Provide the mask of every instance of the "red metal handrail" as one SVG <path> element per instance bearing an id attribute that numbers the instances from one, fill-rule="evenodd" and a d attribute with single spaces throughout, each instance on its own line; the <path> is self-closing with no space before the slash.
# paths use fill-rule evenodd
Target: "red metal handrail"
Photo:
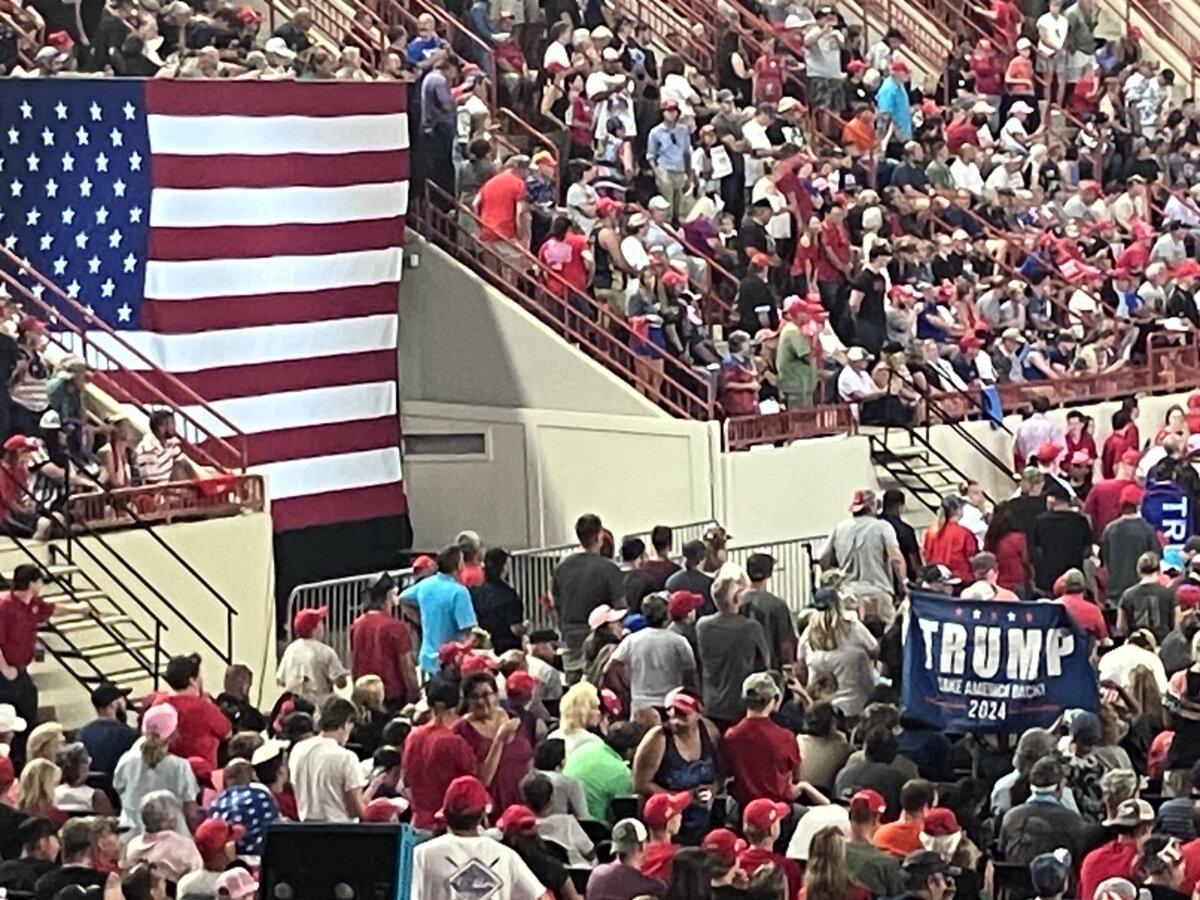
<path id="1" fill-rule="evenodd" d="M 1110 12 L 1122 21 L 1126 31 L 1132 23 L 1131 10 L 1135 10 L 1151 24 L 1152 30 L 1143 29 L 1142 43 L 1153 49 L 1161 59 L 1169 54 L 1163 54 L 1160 42 L 1168 44 L 1189 63 L 1188 81 L 1189 93 L 1194 94 L 1200 81 L 1200 28 L 1200 21 L 1193 15 L 1189 16 L 1189 22 L 1197 27 L 1193 29 L 1175 17 L 1174 13 L 1185 9 L 1185 4 L 1174 5 L 1169 9 L 1159 0 L 1104 0 Z"/>
<path id="2" fill-rule="evenodd" d="M 114 489 L 110 491 L 70 495 L 68 500 L 69 521 L 83 524 L 92 529 L 110 529 L 152 523 L 168 524 L 173 521 L 234 515 L 241 511 L 260 512 L 265 508 L 265 488 L 262 475 L 222 475 L 214 479 L 181 481 Z M 137 512 L 137 518 L 131 513 L 131 509 Z"/>
<path id="3" fill-rule="evenodd" d="M 30 276 L 57 298 L 57 306 L 48 303 L 16 277 L 0 267 L 0 279 L 9 286 L 27 311 L 46 320 L 50 326 L 50 338 L 65 352 L 82 356 L 94 373 L 97 384 L 120 402 L 131 404 L 147 415 L 157 407 L 170 408 L 182 425 L 180 437 L 194 455 L 209 465 L 222 469 L 244 469 L 248 463 L 246 436 L 241 430 L 177 377 L 164 370 L 104 322 L 64 292 L 60 287 L 7 248 L 0 245 L 0 257 L 7 259 L 15 271 Z M 88 337 L 88 328 L 103 334 L 124 353 L 144 364 L 146 370 L 153 374 L 154 381 L 149 380 L 138 370 L 129 369 Z M 230 433 L 229 438 L 218 435 L 183 408 L 183 404 L 196 407 Z M 69 332 L 79 342 L 64 341 L 56 332 Z M 134 386 L 141 396 L 136 396 L 129 388 Z"/>
<path id="4" fill-rule="evenodd" d="M 619 15 L 629 14 L 638 21 L 648 26 L 658 39 L 658 44 L 669 54 L 679 54 L 689 63 L 706 72 L 711 72 L 715 64 L 717 39 L 714 32 L 712 36 L 696 33 L 691 26 L 695 23 L 705 25 L 698 15 L 698 11 L 708 9 L 702 4 L 695 9 L 685 0 L 625 0 L 621 3 L 609 2 L 610 7 Z"/>
<path id="5" fill-rule="evenodd" d="M 460 223 L 470 220 L 479 234 L 487 229 L 474 212 L 429 181 L 422 203 L 414 204 L 410 213 L 420 224 L 423 235 L 512 298 L 571 343 L 627 381 L 668 412 L 680 418 L 707 420 L 715 417 L 715 403 L 709 381 L 665 352 L 659 357 L 664 364 L 661 380 L 646 378 L 638 368 L 631 346 L 638 338 L 629 325 L 612 314 L 610 309 L 552 272 L 544 273 L 554 286 L 552 290 L 531 274 L 506 275 L 514 269 L 514 260 L 497 253 L 489 243 L 465 232 Z M 504 241 L 528 271 L 541 271 L 541 264 L 527 249 L 512 241 Z"/>
<path id="6" fill-rule="evenodd" d="M 18 60 L 23 68 L 31 70 L 35 67 L 33 55 L 41 44 L 41 37 L 37 29 L 28 29 L 20 22 L 15 14 L 0 10 L 0 23 L 8 26 L 13 31 L 16 38 Z"/>

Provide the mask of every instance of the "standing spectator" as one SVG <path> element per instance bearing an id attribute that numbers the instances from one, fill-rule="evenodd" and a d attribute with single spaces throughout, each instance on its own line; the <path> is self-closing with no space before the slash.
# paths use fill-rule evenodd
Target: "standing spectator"
<path id="1" fill-rule="evenodd" d="M 1157 642 L 1161 644 L 1173 628 L 1175 616 L 1175 598 L 1172 590 L 1160 582 L 1160 559 L 1155 551 L 1146 551 L 1139 556 L 1136 564 L 1139 581 L 1120 594 L 1116 630 L 1117 634 L 1128 635 L 1137 630 L 1146 629 L 1152 634 Z M 1110 587 L 1109 597 L 1117 597 Z"/>
<path id="2" fill-rule="evenodd" d="M 258 770 L 275 759 L 280 759 L 279 768 L 287 768 L 282 762 L 283 747 L 278 744 L 265 745 L 253 754 L 252 761 L 232 759 L 223 772 L 223 789 L 211 802 L 206 823 L 217 822 L 239 831 L 236 839 L 238 852 L 256 856 L 261 855 L 265 847 L 268 828 L 281 814 L 279 803 L 268 785 L 256 781 Z M 198 828 L 196 838 L 199 845 L 201 836 Z M 267 754 L 274 754 L 266 759 Z"/>
<path id="3" fill-rule="evenodd" d="M 1050 401 L 1040 393 L 1030 400 L 1031 414 L 1018 426 L 1014 439 L 1013 453 L 1016 467 L 1020 469 L 1029 464 L 1043 446 L 1050 444 L 1060 447 L 1065 447 L 1065 436 L 1062 429 L 1049 420 L 1047 414 L 1050 408 Z"/>
<path id="4" fill-rule="evenodd" d="M 461 551 L 457 545 L 451 545 L 438 553 L 436 574 L 412 584 L 400 594 L 399 600 L 422 627 L 422 643 L 420 653 L 420 668 L 431 676 L 439 673 L 438 652 L 443 644 L 459 639 L 477 623 L 469 592 L 456 577 L 461 563 Z"/>
<path id="5" fill-rule="evenodd" d="M 907 572 L 916 573 L 923 565 L 920 547 L 914 528 L 904 520 L 905 506 L 905 496 L 902 490 L 890 488 L 883 492 L 880 519 L 890 524 L 896 533 L 898 545 L 905 562 Z"/>
<path id="6" fill-rule="evenodd" d="M 355 706 L 349 701 L 337 696 L 329 696 L 321 705 L 318 722 L 320 734 L 294 744 L 289 757 L 289 765 L 301 821 L 346 822 L 361 818 L 365 799 L 363 789 L 366 785 L 356 755 L 344 747 L 355 724 Z"/>
<path id="7" fill-rule="evenodd" d="M 766 667 L 771 656 L 762 624 L 739 614 L 748 582 L 745 572 L 737 564 L 725 563 L 717 573 L 712 590 L 717 612 L 699 619 L 696 627 L 700 654 L 699 663 L 703 678 L 703 694 L 709 717 L 720 724 L 730 725 L 744 714 L 740 688 L 747 676 Z"/>
<path id="8" fill-rule="evenodd" d="M 127 700 L 132 689 L 119 687 L 109 682 L 98 685 L 92 692 L 90 700 L 97 716 L 78 730 L 76 737 L 86 749 L 91 759 L 91 771 L 102 773 L 111 778 L 122 755 L 131 748 L 138 738 L 138 732 L 127 724 Z"/>
<path id="9" fill-rule="evenodd" d="M 642 570 L 654 580 L 654 590 L 661 590 L 665 589 L 667 581 L 674 573 L 680 571 L 680 566 L 670 557 L 673 543 L 673 532 L 669 526 L 659 525 L 653 528 L 650 535 L 653 554 L 642 566 Z"/>
<path id="10" fill-rule="evenodd" d="M 627 537 L 622 540 L 620 551 L 624 585 L 623 591 L 628 609 L 633 612 L 641 612 L 642 601 L 654 591 L 654 580 L 641 570 L 647 559 L 644 541 L 638 537 Z"/>
<path id="11" fill-rule="evenodd" d="M 984 536 L 984 549 L 995 556 L 997 568 L 997 585 L 1014 593 L 1021 598 L 1029 598 L 1031 589 L 1032 578 L 1027 535 L 1018 521 L 1013 501 L 1004 501 L 995 508 Z"/>
<path id="12" fill-rule="evenodd" d="M 801 759 L 796 739 L 791 732 L 772 721 L 771 715 L 779 706 L 780 690 L 770 673 L 760 672 L 748 676 L 742 684 L 742 696 L 747 715 L 725 733 L 722 748 L 727 770 L 733 778 L 727 790 L 743 810 L 755 797 L 788 804 L 804 795 L 800 770 Z"/>
<path id="13" fill-rule="evenodd" d="M 1140 515 L 1142 492 L 1135 484 L 1123 489 L 1119 499 L 1121 507 L 1121 516 L 1106 527 L 1100 538 L 1100 557 L 1107 570 L 1106 594 L 1112 600 L 1119 600 L 1125 592 L 1139 582 L 1139 558 L 1144 554 L 1156 554 L 1161 546 L 1154 528 Z"/>
<path id="14" fill-rule="evenodd" d="M 609 671 L 615 673 L 624 681 L 627 673 L 631 694 L 631 710 L 641 707 L 664 707 L 667 694 L 681 685 L 694 690 L 699 687 L 696 661 L 691 647 L 686 638 L 667 629 L 669 615 L 667 598 L 660 593 L 646 598 L 642 605 L 642 614 L 646 619 L 647 627 L 625 637 L 617 646 L 609 661 Z"/>
<path id="15" fill-rule="evenodd" d="M 519 649 L 524 631 L 524 612 L 521 599 L 508 581 L 510 555 L 503 548 L 491 548 L 485 553 L 483 570 L 484 574 L 482 583 L 471 589 L 471 599 L 480 626 L 488 631 L 491 638 L 493 651 L 500 654 L 512 649 Z"/>
<path id="16" fill-rule="evenodd" d="M 663 99 L 660 104 L 663 121 L 648 132 L 646 158 L 654 175 L 659 194 L 667 200 L 670 205 L 671 221 L 678 221 L 686 212 L 685 197 L 695 184 L 691 167 L 692 149 L 690 128 L 680 121 L 680 105 L 675 99 Z"/>
<path id="17" fill-rule="evenodd" d="M 764 629 L 770 653 L 769 667 L 773 672 L 784 672 L 794 662 L 797 638 L 795 626 L 791 612 L 785 601 L 767 589 L 767 584 L 773 573 L 776 560 L 769 554 L 752 554 L 746 561 L 746 570 L 750 585 L 742 600 L 742 614 L 759 622 Z"/>
<path id="18" fill-rule="evenodd" d="M 844 616 L 836 590 L 823 587 L 814 593 L 811 604 L 812 613 L 800 641 L 797 655 L 796 674 L 801 684 L 811 685 L 825 673 L 833 674 L 837 685 L 832 701 L 835 708 L 846 717 L 857 717 L 862 713 L 874 684 L 872 661 L 878 654 L 878 644 L 863 622 Z"/>
<path id="19" fill-rule="evenodd" d="M 335 689 L 346 687 L 349 673 L 334 650 L 320 639 L 324 634 L 324 621 L 328 613 L 328 606 L 299 610 L 294 616 L 292 629 L 295 638 L 285 649 L 280 659 L 276 675 L 277 684 L 286 692 L 305 698 L 318 707 Z"/>
<path id="20" fill-rule="evenodd" d="M 451 89 L 458 73 L 458 60 L 447 52 L 431 56 L 433 70 L 424 76 L 420 86 L 421 114 L 419 140 L 414 142 L 419 150 L 414 157 L 421 162 L 422 183 L 426 180 L 431 181 L 444 192 L 453 196 L 454 180 L 453 148 L 457 122 L 457 104 Z M 411 61 L 413 47 L 410 43 L 409 52 Z"/>
<path id="21" fill-rule="evenodd" d="M 622 574 L 612 560 L 600 556 L 603 527 L 599 516 L 588 514 L 576 520 L 575 532 L 582 549 L 564 559 L 555 570 L 551 588 L 551 595 L 565 646 L 562 656 L 563 665 L 568 682 L 574 683 L 581 677 L 584 666 L 583 643 L 589 632 L 588 620 L 592 611 L 602 605 L 623 608 L 625 604 Z"/>
<path id="22" fill-rule="evenodd" d="M 787 409 L 807 409 L 812 407 L 819 380 L 813 345 L 802 329 L 808 319 L 808 304 L 798 296 L 792 296 L 785 301 L 783 312 L 784 324 L 779 334 L 775 360 L 778 377 L 778 389 Z"/>
<path id="23" fill-rule="evenodd" d="M 851 518 L 840 521 L 835 527 L 819 557 L 821 569 L 839 568 L 846 578 L 850 590 L 859 604 L 860 614 L 865 618 L 873 615 L 889 625 L 895 616 L 895 593 L 905 584 L 907 572 L 895 530 L 888 523 L 878 519 L 875 493 L 867 488 L 855 492 L 850 507 Z"/>
<path id="24" fill-rule="evenodd" d="M 65 613 L 94 616 L 90 607 L 82 603 L 48 603 L 40 597 L 44 584 L 42 571 L 39 566 L 25 563 L 14 567 L 10 590 L 0 595 L 0 703 L 11 704 L 17 718 L 29 723 L 35 722 L 38 710 L 38 690 L 27 670 L 33 660 L 39 625 L 50 620 L 53 615 Z M 27 733 L 22 729 L 15 729 L 9 752 L 18 767 L 24 762 Z"/>
<path id="25" fill-rule="evenodd" d="M 351 625 L 349 639 L 352 663 L 352 675 L 356 680 L 365 675 L 375 675 L 382 679 L 386 703 L 391 709 L 398 709 L 418 696 L 419 691 L 413 657 L 413 644 L 409 627 L 394 614 L 398 599 L 396 584 L 391 576 L 385 574 L 369 588 L 365 610 Z"/>
<path id="26" fill-rule="evenodd" d="M 509 714 L 498 705 L 498 691 L 494 677 L 488 672 L 479 672 L 463 678 L 462 691 L 466 714 L 453 725 L 453 732 L 463 738 L 473 751 L 478 767 L 479 780 L 483 782 L 498 809 L 522 802 L 520 783 L 529 771 L 532 763 L 533 749 L 527 732 L 520 728 L 521 720 Z"/>
<path id="27" fill-rule="evenodd" d="M 266 721 L 264 716 L 249 700 L 253 679 L 253 672 L 245 664 L 232 664 L 225 671 L 223 690 L 216 698 L 217 705 L 229 720 L 235 734 L 239 732 L 259 733 L 266 730 Z"/>
<path id="28" fill-rule="evenodd" d="M 220 743 L 233 734 L 230 722 L 211 698 L 205 693 L 200 669 L 202 661 L 197 653 L 185 656 L 175 656 L 168 661 L 163 677 L 171 691 L 157 698 L 157 702 L 169 704 L 177 710 L 179 719 L 171 741 L 171 752 L 185 759 L 195 756 L 200 757 L 213 767 L 217 766 L 217 753 Z"/>
<path id="29" fill-rule="evenodd" d="M 853 756 L 836 778 L 834 788 L 838 796 L 866 789 L 876 792 L 886 801 L 887 817 L 892 819 L 900 814 L 903 791 L 909 781 L 897 765 L 898 742 L 892 731 L 880 723 L 866 728 L 862 736 L 863 740 L 862 760 L 856 763 Z M 893 852 L 890 848 L 885 847 L 876 840 L 877 844 L 883 849 Z"/>
<path id="30" fill-rule="evenodd" d="M 35 318 L 27 316 L 21 319 L 17 329 L 18 346 L 15 365 L 8 381 L 9 405 L 9 426 L 11 434 L 23 434 L 29 437 L 40 437 L 39 421 L 48 407 L 48 383 L 52 368 L 43 352 L 46 344 L 46 324 Z"/>
<path id="31" fill-rule="evenodd" d="M 437 811 L 447 787 L 458 777 L 477 774 L 477 763 L 471 746 L 453 729 L 457 722 L 461 696 L 458 684 L 434 678 L 425 684 L 425 697 L 431 711 L 430 721 L 413 729 L 405 742 L 401 766 L 409 793 L 414 827 L 429 830 L 435 828 Z"/>
<path id="32" fill-rule="evenodd" d="M 700 568 L 706 553 L 705 544 L 698 539 L 684 544 L 682 548 L 684 568 L 675 572 L 666 580 L 666 590 L 671 593 L 683 591 L 701 595 L 703 599 L 698 615 L 707 615 L 715 610 L 712 597 L 713 578 Z"/>
<path id="33" fill-rule="evenodd" d="M 1082 508 L 1085 515 L 1089 518 L 1094 534 L 1103 534 L 1108 525 L 1121 515 L 1121 499 L 1126 488 L 1136 486 L 1135 474 L 1141 455 L 1135 450 L 1127 450 L 1121 454 L 1115 464 L 1115 469 L 1112 475 L 1094 483 L 1086 498 Z"/>
<path id="34" fill-rule="evenodd" d="M 892 62 L 890 74 L 882 83 L 876 95 L 876 106 L 879 113 L 888 115 L 897 139 L 904 142 L 912 140 L 913 134 L 913 122 L 908 93 L 908 81 L 912 71 L 904 60 L 897 59 Z"/>
<path id="35" fill-rule="evenodd" d="M 1109 878 L 1133 878 L 1140 848 L 1150 834 L 1155 816 L 1153 807 L 1146 801 L 1139 799 L 1130 799 L 1121 802 L 1114 813 L 1102 823 L 1112 838 L 1084 856 L 1079 870 L 1078 897 L 1096 896 L 1096 887 Z"/>
<path id="36" fill-rule="evenodd" d="M 1055 581 L 1069 569 L 1083 569 L 1084 561 L 1093 546 L 1092 531 L 1085 518 L 1069 506 L 1068 501 L 1052 492 L 1047 497 L 1047 511 L 1038 516 L 1034 525 L 1030 547 L 1036 587 L 1047 595 L 1053 590 Z"/>
<path id="37" fill-rule="evenodd" d="M 167 703 L 160 703 L 149 708 L 142 716 L 142 737 L 120 758 L 112 782 L 121 802 L 120 825 L 135 835 L 141 831 L 142 823 L 138 812 L 145 797 L 157 790 L 168 790 L 179 800 L 182 815 L 177 816 L 175 830 L 186 834 L 188 821 L 195 821 L 198 817 L 197 797 L 199 792 L 197 781 L 187 760 L 171 752 L 170 745 L 180 723 L 180 715 L 175 707 Z"/>
<path id="38" fill-rule="evenodd" d="M 949 495 L 943 497 L 938 513 L 938 522 L 925 533 L 923 557 L 927 563 L 946 566 L 954 577 L 966 584 L 974 580 L 971 559 L 978 551 L 978 542 L 974 534 L 961 524 L 965 502 L 959 496 Z"/>
<path id="39" fill-rule="evenodd" d="M 1101 455 L 1101 474 L 1104 479 L 1111 479 L 1117 476 L 1117 464 L 1127 452 L 1132 452 L 1140 458 L 1140 449 L 1138 445 L 1138 431 L 1130 410 L 1123 408 L 1113 413 L 1111 420 L 1111 432 L 1104 442 Z M 1133 465 L 1136 469 L 1136 460 Z"/>

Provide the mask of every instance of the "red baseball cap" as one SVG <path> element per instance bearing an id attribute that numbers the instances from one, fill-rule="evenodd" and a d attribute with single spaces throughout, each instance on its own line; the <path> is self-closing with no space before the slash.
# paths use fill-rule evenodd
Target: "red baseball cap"
<path id="1" fill-rule="evenodd" d="M 472 645 L 465 642 L 450 641 L 441 645 L 438 651 L 438 659 L 440 664 L 444 665 L 458 662 L 464 656 L 471 651 Z"/>
<path id="2" fill-rule="evenodd" d="M 866 808 L 874 815 L 881 815 L 886 808 L 886 801 L 882 795 L 873 789 L 862 789 L 853 794 L 849 799 L 849 808 Z"/>
<path id="3" fill-rule="evenodd" d="M 518 669 L 507 676 L 505 684 L 508 696 L 531 697 L 539 682 L 538 678 L 525 670 Z"/>
<path id="4" fill-rule="evenodd" d="M 303 609 L 297 612 L 293 621 L 293 631 L 298 637 L 305 638 L 311 637 L 319 625 L 324 622 L 328 612 L 328 606 L 322 606 L 311 609 Z"/>
<path id="5" fill-rule="evenodd" d="M 1200 586 L 1192 582 L 1184 581 L 1176 590 L 1176 599 L 1180 607 L 1184 609 L 1189 609 L 1200 604 Z M 3 773 L 0 771 L 0 784 L 4 783 Z"/>
<path id="6" fill-rule="evenodd" d="M 720 862 L 728 866 L 736 862 L 739 854 L 747 848 L 747 843 L 728 829 L 720 828 L 709 832 L 703 839 L 701 847 L 713 853 Z"/>
<path id="7" fill-rule="evenodd" d="M 460 659 L 459 666 L 460 673 L 463 678 L 475 673 L 492 671 L 494 668 L 494 663 L 492 659 L 480 653 L 468 652 Z"/>
<path id="8" fill-rule="evenodd" d="M 414 575 L 425 575 L 433 573 L 437 570 L 436 560 L 432 557 L 428 555 L 420 555 L 411 561 L 411 568 Z"/>
<path id="9" fill-rule="evenodd" d="M 16 451 L 32 451 L 38 449 L 38 443 L 37 439 L 25 436 L 20 434 L 10 436 L 6 439 L 3 446 L 4 450 L 9 452 Z"/>
<path id="10" fill-rule="evenodd" d="M 1119 506 L 1129 505 L 1140 506 L 1143 495 L 1143 490 L 1135 484 L 1131 484 L 1124 487 L 1121 491 L 1119 497 Z"/>
<path id="11" fill-rule="evenodd" d="M 981 349 L 984 345 L 984 341 L 980 339 L 975 333 L 969 333 L 960 339 L 959 344 L 959 348 L 964 351 L 970 349 Z"/>
<path id="12" fill-rule="evenodd" d="M 14 765 L 10 757 L 4 756 L 0 756 L 0 785 L 10 785 L 16 778 Z"/>
<path id="13" fill-rule="evenodd" d="M 459 776 L 449 784 L 443 796 L 443 804 L 440 813 L 443 817 L 447 813 L 464 816 L 485 813 L 490 809 L 491 803 L 487 790 L 480 780 L 473 776 Z"/>
<path id="14" fill-rule="evenodd" d="M 893 73 L 910 74 L 911 70 L 907 63 L 901 59 L 895 59 L 891 64 L 891 70 Z"/>
<path id="15" fill-rule="evenodd" d="M 1123 452 L 1120 458 L 1120 463 L 1130 466 L 1135 467 L 1139 464 L 1141 457 L 1140 453 L 1136 450 L 1128 450 Z"/>
<path id="16" fill-rule="evenodd" d="M 1063 448 L 1058 444 L 1051 442 L 1047 442 L 1040 446 L 1035 454 L 1038 461 L 1044 464 L 1050 464 L 1057 460 L 1063 453 Z"/>
<path id="17" fill-rule="evenodd" d="M 932 837 L 948 836 L 959 832 L 961 827 L 954 812 L 946 808 L 937 808 L 929 810 L 925 817 L 922 831 Z"/>
<path id="18" fill-rule="evenodd" d="M 360 820 L 365 823 L 373 823 L 388 824 L 396 822 L 398 818 L 408 807 L 408 802 L 402 798 L 377 798 L 370 801 L 365 807 Z"/>
<path id="19" fill-rule="evenodd" d="M 502 833 L 527 832 L 535 831 L 537 824 L 537 816 L 529 807 L 518 804 L 514 804 L 505 809 L 495 825 Z"/>
<path id="20" fill-rule="evenodd" d="M 677 590 L 670 594 L 668 600 L 668 610 L 673 619 L 682 619 L 694 610 L 698 609 L 705 602 L 702 594 L 684 590 Z"/>
<path id="21" fill-rule="evenodd" d="M 46 323 L 32 316 L 26 316 L 20 320 L 17 331 L 21 333 L 32 330 L 37 329 L 44 331 L 46 330 Z"/>
<path id="22" fill-rule="evenodd" d="M 751 266 L 756 267 L 764 267 L 770 265 L 770 257 L 766 254 L 760 251 L 752 254 L 749 261 Z"/>
<path id="23" fill-rule="evenodd" d="M 846 69 L 849 74 L 853 74 L 865 71 L 869 66 L 864 60 L 852 60 L 847 64 Z"/>
<path id="24" fill-rule="evenodd" d="M 692 800 L 690 792 L 685 791 L 676 793 L 663 792 L 654 794 L 646 801 L 642 814 L 642 820 L 648 827 L 658 829 L 664 828 L 672 817 L 679 815 L 691 804 Z"/>
<path id="25" fill-rule="evenodd" d="M 666 111 L 671 110 L 678 111 L 680 107 L 676 99 L 665 99 L 660 102 L 660 111 Z"/>
<path id="26" fill-rule="evenodd" d="M 677 688 L 667 694 L 665 701 L 666 708 L 689 714 L 701 712 L 701 703 L 699 699 L 686 692 L 681 688 Z"/>
<path id="27" fill-rule="evenodd" d="M 661 277 L 662 284 L 665 286 L 674 286 L 687 285 L 689 276 L 672 268 L 665 272 Z"/>
<path id="28" fill-rule="evenodd" d="M 778 802 L 765 798 L 760 798 L 750 802 L 746 807 L 743 814 L 743 827 L 748 828 L 754 828 L 761 831 L 767 831 L 776 823 L 787 817 L 791 810 L 788 804 Z"/>
<path id="29" fill-rule="evenodd" d="M 246 832 L 244 826 L 234 823 L 228 823 L 221 819 L 214 818 L 206 820 L 199 825 L 193 837 L 197 848 L 206 864 L 231 842 L 235 842 L 243 837 Z"/>

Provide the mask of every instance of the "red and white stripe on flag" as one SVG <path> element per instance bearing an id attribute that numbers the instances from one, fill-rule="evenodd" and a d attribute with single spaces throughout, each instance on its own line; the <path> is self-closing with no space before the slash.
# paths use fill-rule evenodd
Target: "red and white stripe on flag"
<path id="1" fill-rule="evenodd" d="M 400 466 L 397 357 L 398 297 L 409 174 L 407 88 L 401 83 L 208 82 L 154 81 L 145 86 L 152 192 L 141 330 L 122 332 L 123 338 L 185 383 L 248 437 L 249 471 L 266 476 L 276 531 L 406 513 Z M 187 411 L 219 434 L 227 429 L 198 408 Z"/>

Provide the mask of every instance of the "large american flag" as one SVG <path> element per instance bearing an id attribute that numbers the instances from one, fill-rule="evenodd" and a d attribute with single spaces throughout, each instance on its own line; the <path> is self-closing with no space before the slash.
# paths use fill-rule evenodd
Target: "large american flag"
<path id="1" fill-rule="evenodd" d="M 119 332 L 121 340 L 185 383 L 248 437 L 249 471 L 266 475 L 276 531 L 403 514 L 397 399 L 398 294 L 409 172 L 406 88 L 401 84 L 65 79 L 5 79 L 0 95 L 0 239 Z M 146 367 L 120 343 L 93 329 L 88 336 L 132 370 Z M 186 411 L 219 437 L 230 430 L 201 407 Z"/>

